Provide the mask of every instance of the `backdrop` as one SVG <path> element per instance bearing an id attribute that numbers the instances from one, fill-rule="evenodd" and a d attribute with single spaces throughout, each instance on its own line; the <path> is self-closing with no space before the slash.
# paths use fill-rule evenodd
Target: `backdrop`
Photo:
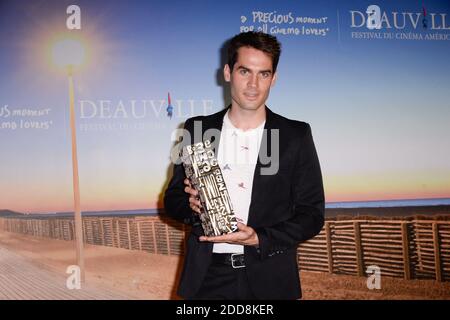
<path id="1" fill-rule="evenodd" d="M 82 211 L 147 210 L 162 207 L 162 194 L 171 174 L 170 150 L 173 145 L 170 134 L 189 117 L 217 112 L 229 103 L 222 75 L 224 61 L 223 46 L 226 40 L 241 31 L 258 30 L 277 36 L 283 46 L 277 80 L 267 104 L 276 113 L 310 123 L 321 163 L 328 206 L 338 203 L 398 199 L 425 199 L 445 203 L 450 197 L 450 62 L 450 13 L 448 1 L 289 1 L 211 1 L 49 1 L 2 0 L 0 8 L 0 208 L 29 213 L 45 213 L 73 211 L 72 170 L 70 138 L 68 76 L 56 67 L 51 58 L 51 47 L 62 37 L 80 38 L 86 51 L 86 61 L 74 74 L 76 121 Z M 168 103 L 174 108 L 171 116 L 167 111 Z M 75 3 L 80 10 L 66 10 Z"/>

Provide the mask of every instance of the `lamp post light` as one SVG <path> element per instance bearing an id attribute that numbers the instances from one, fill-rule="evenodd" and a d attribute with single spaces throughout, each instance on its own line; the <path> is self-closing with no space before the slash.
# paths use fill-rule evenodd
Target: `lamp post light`
<path id="1" fill-rule="evenodd" d="M 83 45 L 79 41 L 71 39 L 66 39 L 55 43 L 52 49 L 52 57 L 55 64 L 66 69 L 68 78 L 69 88 L 70 124 L 71 128 L 72 163 L 73 173 L 74 216 L 75 226 L 76 253 L 77 264 L 80 269 L 80 278 L 81 282 L 85 282 L 85 273 L 84 260 L 83 243 L 82 220 L 80 206 L 80 196 L 79 185 L 78 164 L 77 153 L 76 130 L 75 120 L 74 99 L 73 73 L 75 68 L 81 66 L 85 57 L 85 51 Z"/>

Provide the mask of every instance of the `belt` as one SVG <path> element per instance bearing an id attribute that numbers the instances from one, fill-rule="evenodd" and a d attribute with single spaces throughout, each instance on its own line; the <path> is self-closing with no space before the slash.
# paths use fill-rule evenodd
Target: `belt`
<path id="1" fill-rule="evenodd" d="M 212 257 L 212 261 L 215 263 L 220 264 L 224 264 L 230 266 L 234 268 L 241 268 L 245 267 L 244 258 L 244 254 L 230 253 L 213 253 Z"/>

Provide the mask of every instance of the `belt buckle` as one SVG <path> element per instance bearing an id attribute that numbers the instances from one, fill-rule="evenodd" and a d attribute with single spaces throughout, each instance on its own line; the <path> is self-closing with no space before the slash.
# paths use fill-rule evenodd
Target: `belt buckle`
<path id="1" fill-rule="evenodd" d="M 242 265 L 235 265 L 235 261 L 239 261 L 234 259 L 235 256 L 242 256 L 243 258 L 243 254 L 233 253 L 235 254 L 231 254 L 231 262 L 232 268 L 236 269 L 237 268 L 241 268 L 245 267 L 245 264 L 242 263 Z"/>

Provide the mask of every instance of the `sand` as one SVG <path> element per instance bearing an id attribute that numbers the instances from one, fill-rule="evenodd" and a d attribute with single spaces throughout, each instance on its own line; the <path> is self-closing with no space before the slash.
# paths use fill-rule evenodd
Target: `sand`
<path id="1" fill-rule="evenodd" d="M 100 246 L 85 245 L 86 283 L 97 285 L 140 299 L 164 300 L 171 299 L 179 299 L 175 292 L 182 264 L 182 257 L 152 254 L 144 252 Z M 397 278 L 382 277 L 380 290 L 369 290 L 366 285 L 367 279 L 362 277 L 309 272 L 302 271 L 300 275 L 303 289 L 303 299 L 307 300 L 314 299 L 443 299 L 450 300 L 450 283 L 431 280 L 405 280 Z M 41 267 L 64 275 L 68 266 L 76 263 L 74 242 L 42 238 L 6 232 L 0 232 L 0 246 L 19 254 Z"/>

